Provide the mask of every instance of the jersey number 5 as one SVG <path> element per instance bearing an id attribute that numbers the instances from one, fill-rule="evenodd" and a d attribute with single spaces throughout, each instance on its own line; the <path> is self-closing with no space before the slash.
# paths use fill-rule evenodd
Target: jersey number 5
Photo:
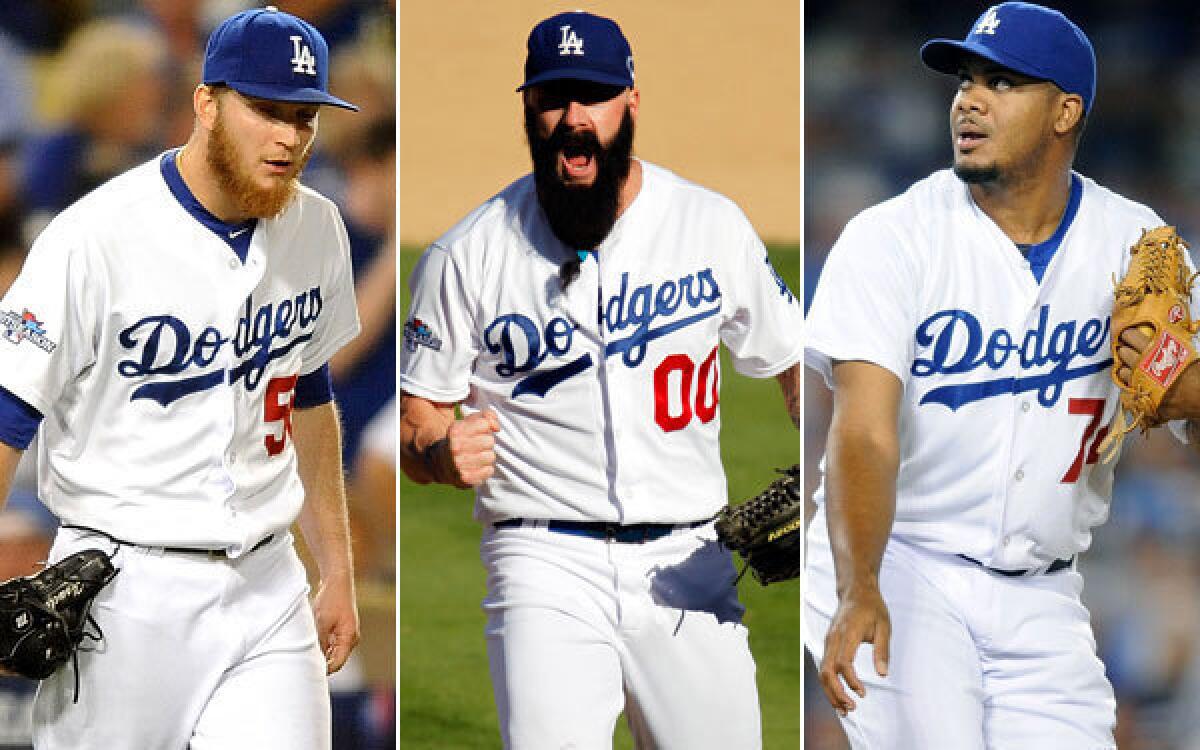
<path id="1" fill-rule="evenodd" d="M 267 434 L 264 441 L 268 455 L 275 456 L 282 453 L 292 432 L 292 422 L 291 418 L 294 399 L 294 391 L 298 376 L 296 375 L 271 379 L 268 383 L 265 391 L 264 414 L 264 423 L 282 422 L 282 434 Z"/>
<path id="2" fill-rule="evenodd" d="M 665 433 L 684 429 L 696 416 L 703 423 L 709 423 L 716 415 L 719 399 L 719 368 L 716 362 L 719 346 L 714 348 L 697 369 L 691 357 L 685 354 L 673 354 L 665 357 L 655 369 L 653 378 L 655 401 L 654 420 Z M 695 386 L 693 398 L 693 379 Z"/>
<path id="3" fill-rule="evenodd" d="M 1060 481 L 1064 483 L 1074 483 L 1079 479 L 1083 466 L 1098 463 L 1098 446 L 1107 434 L 1109 430 L 1107 426 L 1098 428 L 1102 419 L 1105 403 L 1104 399 L 1086 398 L 1070 398 L 1068 404 L 1068 413 L 1078 415 L 1086 415 L 1091 417 L 1083 433 L 1078 453 L 1071 465 Z"/>

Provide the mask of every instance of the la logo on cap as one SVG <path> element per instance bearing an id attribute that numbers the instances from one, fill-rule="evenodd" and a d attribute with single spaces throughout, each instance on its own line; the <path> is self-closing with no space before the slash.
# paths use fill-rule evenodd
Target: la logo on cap
<path id="1" fill-rule="evenodd" d="M 290 61 L 292 64 L 292 70 L 296 73 L 303 73 L 315 76 L 317 72 L 315 67 L 316 59 L 302 37 L 298 35 L 294 35 L 289 37 L 293 44 L 293 50 L 294 54 Z"/>
<path id="2" fill-rule="evenodd" d="M 1000 19 L 998 18 L 996 8 L 992 7 L 986 13 L 984 17 L 980 19 L 974 31 L 977 34 L 985 34 L 994 35 L 1000 23 Z"/>
<path id="3" fill-rule="evenodd" d="M 560 56 L 565 56 L 571 54 L 580 56 L 584 55 L 583 47 L 584 43 L 582 39 L 572 30 L 570 25 L 565 25 L 559 28 L 562 32 L 562 40 L 559 45 L 559 50 Z"/>

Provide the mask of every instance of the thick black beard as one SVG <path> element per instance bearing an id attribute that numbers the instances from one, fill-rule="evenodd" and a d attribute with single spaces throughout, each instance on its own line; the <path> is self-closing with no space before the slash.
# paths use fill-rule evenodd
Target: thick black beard
<path id="1" fill-rule="evenodd" d="M 620 128 L 609 145 L 603 146 L 593 132 L 570 133 L 561 125 L 546 139 L 536 133 L 534 113 L 527 107 L 525 113 L 525 126 L 533 167 L 533 171 L 539 202 L 555 235 L 569 248 L 579 250 L 594 250 L 609 234 L 617 218 L 620 192 L 630 172 L 634 134 L 634 123 L 627 107 Z M 566 186 L 559 178 L 557 168 L 559 153 L 565 147 L 584 149 L 591 153 L 597 164 L 597 174 L 592 186 Z"/>
<path id="2" fill-rule="evenodd" d="M 954 165 L 953 170 L 956 176 L 965 183 L 970 184 L 987 184 L 997 182 L 1000 178 L 1000 171 L 995 165 L 991 165 L 983 167 L 971 167 L 959 165 Z"/>

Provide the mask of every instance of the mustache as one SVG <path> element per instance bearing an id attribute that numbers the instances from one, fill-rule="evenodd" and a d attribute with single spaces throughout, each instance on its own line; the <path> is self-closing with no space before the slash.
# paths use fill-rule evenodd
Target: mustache
<path id="1" fill-rule="evenodd" d="M 605 151 L 594 131 L 573 131 L 560 124 L 542 146 L 552 152 L 562 151 L 567 156 L 582 154 L 597 154 Z"/>
<path id="2" fill-rule="evenodd" d="M 632 119 L 628 110 L 624 114 L 621 124 L 612 142 L 605 146 L 594 131 L 589 130 L 575 131 L 560 122 L 548 136 L 542 136 L 537 132 L 534 111 L 526 104 L 524 115 L 524 129 L 535 173 L 543 179 L 549 180 L 557 166 L 557 157 L 560 152 L 567 156 L 592 155 L 600 165 L 603 172 L 617 177 L 617 182 L 622 182 L 628 173 L 633 144 L 634 128 Z"/>

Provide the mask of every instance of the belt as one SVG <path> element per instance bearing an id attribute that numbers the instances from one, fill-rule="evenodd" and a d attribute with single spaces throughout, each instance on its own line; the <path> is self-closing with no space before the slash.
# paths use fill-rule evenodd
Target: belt
<path id="1" fill-rule="evenodd" d="M 64 524 L 62 528 L 78 530 L 101 535 L 119 545 L 128 546 L 136 546 L 154 550 L 160 550 L 165 553 L 182 554 L 204 556 L 211 560 L 230 560 L 227 548 L 212 549 L 149 545 L 136 544 L 113 536 L 100 530 L 89 527 Z M 274 540 L 275 534 L 269 534 L 248 550 L 246 554 L 259 550 Z"/>
<path id="2" fill-rule="evenodd" d="M 1074 556 L 1064 559 L 1058 559 L 1054 561 L 1047 567 L 1043 570 L 1034 569 L 1018 570 L 1009 570 L 993 568 L 985 565 L 981 562 L 966 555 L 960 554 L 956 556 L 981 567 L 988 571 L 999 575 L 1011 577 L 1020 577 L 1029 575 L 1038 572 L 1041 574 L 1049 574 L 1058 572 L 1068 568 L 1074 563 Z"/>
<path id="3" fill-rule="evenodd" d="M 712 518 L 704 519 L 689 523 L 675 524 L 644 523 L 624 525 L 610 522 L 574 521 L 548 521 L 535 519 L 513 518 L 496 522 L 492 525 L 498 529 L 504 528 L 535 527 L 546 526 L 550 531 L 597 539 L 627 543 L 640 543 L 657 540 L 676 530 L 695 528 L 707 524 Z"/>

